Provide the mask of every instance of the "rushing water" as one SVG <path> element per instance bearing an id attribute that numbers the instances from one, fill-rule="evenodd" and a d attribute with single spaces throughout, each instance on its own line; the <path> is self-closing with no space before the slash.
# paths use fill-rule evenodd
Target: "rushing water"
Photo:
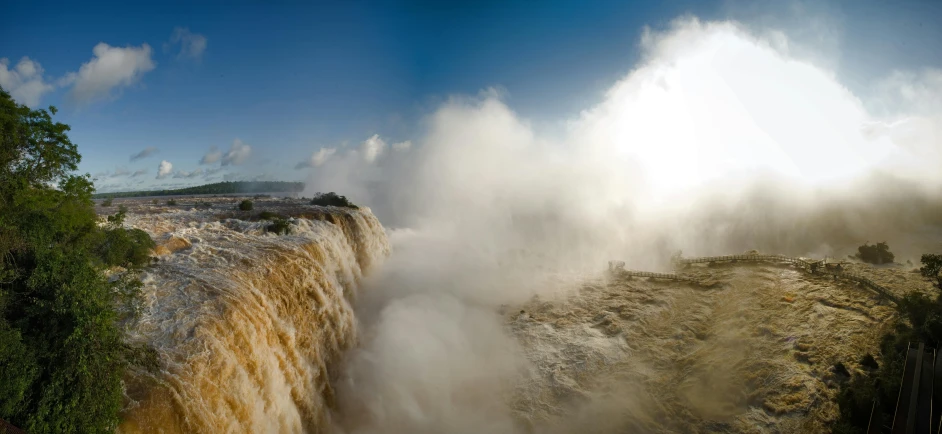
<path id="1" fill-rule="evenodd" d="M 158 241 L 175 240 L 167 244 L 178 250 L 163 256 L 145 273 L 144 304 L 141 320 L 131 326 L 134 341 L 151 344 L 160 354 L 161 371 L 157 373 L 135 372 L 128 380 L 128 401 L 121 432 L 212 433 L 243 432 L 319 432 L 329 425 L 329 410 L 335 395 L 328 378 L 339 356 L 357 342 L 356 324 L 351 303 L 362 275 L 389 253 L 389 247 L 382 227 L 368 209 L 356 210 L 311 207 L 301 210 L 311 219 L 295 219 L 290 236 L 278 236 L 264 232 L 266 223 L 214 216 L 213 211 L 181 210 L 154 213 L 134 212 L 128 223 L 149 231 Z"/>
<path id="2" fill-rule="evenodd" d="M 838 411 L 834 402 L 838 387 L 831 366 L 841 361 L 853 372 L 861 354 L 875 351 L 881 333 L 893 322 L 894 308 L 864 288 L 772 264 L 694 266 L 685 271 L 703 284 L 583 276 L 567 289 L 497 308 L 420 303 L 404 311 L 410 327 L 391 321 L 367 322 L 368 335 L 414 333 L 389 340 L 394 346 L 343 358 L 358 344 L 357 292 L 365 276 L 391 253 L 384 229 L 370 211 L 316 207 L 282 199 L 256 200 L 256 212 L 235 212 L 232 198 L 217 198 L 209 208 L 168 207 L 146 200 L 132 201 L 128 224 L 148 231 L 159 242 L 157 262 L 144 273 L 142 316 L 128 326 L 133 343 L 146 343 L 159 351 L 159 372 L 134 371 L 126 378 L 127 394 L 121 433 L 473 432 L 487 422 L 490 432 L 524 433 L 617 432 L 825 432 Z M 849 267 L 899 294 L 914 289 L 930 290 L 932 286 L 909 266 L 883 267 L 854 264 Z M 440 344 L 491 352 L 487 363 L 451 360 L 427 349 L 432 335 L 445 338 Z M 255 220 L 262 209 L 293 215 L 291 235 L 277 236 L 266 232 L 267 222 Z M 435 314 L 463 317 L 454 324 L 477 331 L 451 330 L 420 312 L 424 306 Z M 448 372 L 406 368 L 395 363 L 426 364 L 436 361 Z M 367 286 L 382 292 L 382 281 Z M 516 359 L 505 359 L 503 352 L 516 353 Z"/>

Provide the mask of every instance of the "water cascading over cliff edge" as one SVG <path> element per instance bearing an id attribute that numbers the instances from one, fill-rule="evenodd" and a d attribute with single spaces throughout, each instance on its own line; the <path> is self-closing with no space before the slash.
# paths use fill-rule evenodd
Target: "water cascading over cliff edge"
<path id="1" fill-rule="evenodd" d="M 151 344 L 160 353 L 159 373 L 135 372 L 127 380 L 127 403 L 119 432 L 320 432 L 328 425 L 334 393 L 328 380 L 335 360 L 356 342 L 356 324 L 351 304 L 361 277 L 390 253 L 383 227 L 368 209 L 353 210 L 302 206 L 302 217 L 293 221 L 291 236 L 277 236 L 266 233 L 267 221 L 252 222 L 235 219 L 219 219 L 210 211 L 178 211 L 154 214 L 134 213 L 128 223 L 146 230 L 166 245 L 157 249 L 161 260 L 144 275 L 143 311 L 137 323 L 131 326 L 133 341 Z"/>

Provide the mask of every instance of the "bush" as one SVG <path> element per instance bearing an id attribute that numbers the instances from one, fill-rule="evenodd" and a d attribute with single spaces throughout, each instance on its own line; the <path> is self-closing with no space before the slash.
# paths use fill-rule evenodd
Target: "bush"
<path id="1" fill-rule="evenodd" d="M 266 229 L 269 232 L 281 235 L 286 235 L 290 233 L 290 226 L 287 220 L 282 218 L 275 218 L 273 221 Z"/>
<path id="2" fill-rule="evenodd" d="M 278 219 L 283 217 L 276 213 L 275 213 L 268 211 L 264 211 L 259 214 L 258 218 L 261 220 L 273 220 Z"/>
<path id="3" fill-rule="evenodd" d="M 199 208 L 203 208 L 207 209 L 212 207 L 211 203 L 204 201 L 200 201 L 195 204 L 195 207 Z"/>
<path id="4" fill-rule="evenodd" d="M 881 242 L 871 246 L 867 243 L 866 243 L 858 248 L 858 252 L 854 257 L 866 263 L 875 264 L 886 264 L 893 263 L 895 258 L 894 254 L 890 252 L 886 242 Z"/>
<path id="5" fill-rule="evenodd" d="M 109 207 L 112 206 L 113 200 L 112 198 L 108 198 L 101 202 L 101 206 L 105 207 Z"/>
<path id="6" fill-rule="evenodd" d="M 239 203 L 238 208 L 239 210 L 246 211 L 251 211 L 253 208 L 253 202 L 250 200 L 244 200 Z"/>
<path id="7" fill-rule="evenodd" d="M 170 206 L 176 206 L 177 204 L 175 200 L 174 199 L 170 199 L 167 201 L 167 205 Z"/>
<path id="8" fill-rule="evenodd" d="M 159 200 L 157 199 L 153 199 L 152 202 L 152 204 L 157 205 L 159 204 Z"/>
<path id="9" fill-rule="evenodd" d="M 939 275 L 940 270 L 942 270 L 942 255 L 936 254 L 922 254 L 921 261 L 923 265 L 919 270 L 922 276 L 932 279 L 936 279 L 938 287 L 942 290 L 942 276 Z"/>
<path id="10" fill-rule="evenodd" d="M 107 221 L 114 227 L 118 227 L 122 226 L 125 219 L 127 211 L 127 207 L 123 205 L 120 205 L 117 213 L 113 215 L 107 217 Z"/>
<path id="11" fill-rule="evenodd" d="M 333 192 L 327 193 L 317 193 L 310 203 L 313 205 L 324 206 L 331 206 L 353 208 L 359 208 L 354 204 L 352 203 L 344 196 L 339 195 Z"/>

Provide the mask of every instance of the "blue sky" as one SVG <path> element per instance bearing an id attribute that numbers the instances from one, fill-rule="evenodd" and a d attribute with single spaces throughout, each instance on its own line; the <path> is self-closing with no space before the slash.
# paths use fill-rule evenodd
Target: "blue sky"
<path id="1" fill-rule="evenodd" d="M 377 134 L 388 144 L 416 140 L 423 118 L 450 95 L 472 95 L 491 87 L 501 89 L 508 104 L 524 118 L 549 125 L 589 107 L 639 60 L 639 39 L 645 25 L 659 30 L 681 15 L 693 15 L 705 20 L 736 19 L 755 29 L 779 29 L 831 67 L 856 92 L 864 93 L 872 81 L 896 69 L 911 70 L 941 65 L 942 27 L 942 2 L 761 2 L 680 0 L 649 2 L 609 1 L 529 2 L 222 2 L 130 3 L 20 2 L 6 6 L 0 21 L 0 58 L 7 59 L 0 74 L 0 84 L 22 102 L 36 106 L 57 105 L 84 157 L 80 170 L 96 175 L 103 191 L 195 184 L 226 179 L 304 180 L 310 168 L 295 169 L 320 149 L 360 143 Z M 160 162 L 173 164 L 158 180 Z M 130 159 L 145 150 L 143 158 Z"/>

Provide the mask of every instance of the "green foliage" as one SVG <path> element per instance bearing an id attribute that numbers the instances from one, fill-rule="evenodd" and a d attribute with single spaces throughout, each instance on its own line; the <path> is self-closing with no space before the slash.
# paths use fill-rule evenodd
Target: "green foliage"
<path id="1" fill-rule="evenodd" d="M 130 273 L 109 281 L 102 271 L 107 265 L 141 266 L 148 261 L 142 250 L 154 244 L 146 233 L 121 228 L 127 209 L 120 208 L 105 227 L 99 227 L 91 198 L 93 187 L 89 176 L 72 175 L 81 157 L 67 136 L 68 126 L 51 120 L 56 108 L 36 111 L 15 103 L 8 93 L 0 89 L 0 417 L 32 433 L 102 433 L 115 431 L 122 398 L 121 377 L 129 363 L 144 363 L 150 350 L 125 346 L 118 320 L 132 311 L 120 307 L 132 303 L 141 283 Z"/>
<path id="2" fill-rule="evenodd" d="M 244 211 L 251 211 L 253 208 L 253 202 L 250 200 L 245 200 L 241 201 L 238 206 L 238 209 Z"/>
<path id="3" fill-rule="evenodd" d="M 873 264 L 886 264 L 893 263 L 895 257 L 893 253 L 890 252 L 886 242 L 881 242 L 874 245 L 870 245 L 866 243 L 858 248 L 858 253 L 854 256 L 862 261 Z"/>
<path id="4" fill-rule="evenodd" d="M 352 208 L 359 208 L 352 203 L 344 196 L 339 195 L 333 192 L 327 193 L 316 193 L 311 202 L 312 205 L 345 207 Z"/>
<path id="5" fill-rule="evenodd" d="M 258 218 L 262 220 L 272 220 L 280 218 L 283 218 L 279 214 L 268 211 L 264 211 L 259 214 Z"/>
<path id="6" fill-rule="evenodd" d="M 204 201 L 199 201 L 194 205 L 198 208 L 200 208 L 207 209 L 212 207 L 212 204 L 208 202 Z"/>
<path id="7" fill-rule="evenodd" d="M 265 229 L 269 232 L 281 235 L 286 235 L 290 233 L 291 229 L 290 225 L 286 219 L 277 217 L 272 220 L 272 223 Z"/>
<path id="8" fill-rule="evenodd" d="M 301 192 L 304 188 L 304 183 L 298 182 L 258 181 L 237 181 L 235 182 L 222 182 L 180 189 L 103 193 L 94 195 L 95 198 L 111 198 L 134 197 L 187 195 L 210 194 L 240 194 L 286 192 Z M 268 197 L 268 195 L 256 195 L 256 197 Z"/>
<path id="9" fill-rule="evenodd" d="M 101 206 L 104 207 L 108 207 L 112 206 L 113 202 L 113 200 L 112 198 L 108 198 L 101 202 Z"/>
<path id="10" fill-rule="evenodd" d="M 113 215 L 107 217 L 107 220 L 111 226 L 116 227 L 121 227 L 126 217 L 127 211 L 127 207 L 121 204 L 117 213 Z"/>
<path id="11" fill-rule="evenodd" d="M 167 205 L 170 206 L 176 206 L 177 204 L 175 200 L 174 199 L 170 199 L 167 201 Z"/>

